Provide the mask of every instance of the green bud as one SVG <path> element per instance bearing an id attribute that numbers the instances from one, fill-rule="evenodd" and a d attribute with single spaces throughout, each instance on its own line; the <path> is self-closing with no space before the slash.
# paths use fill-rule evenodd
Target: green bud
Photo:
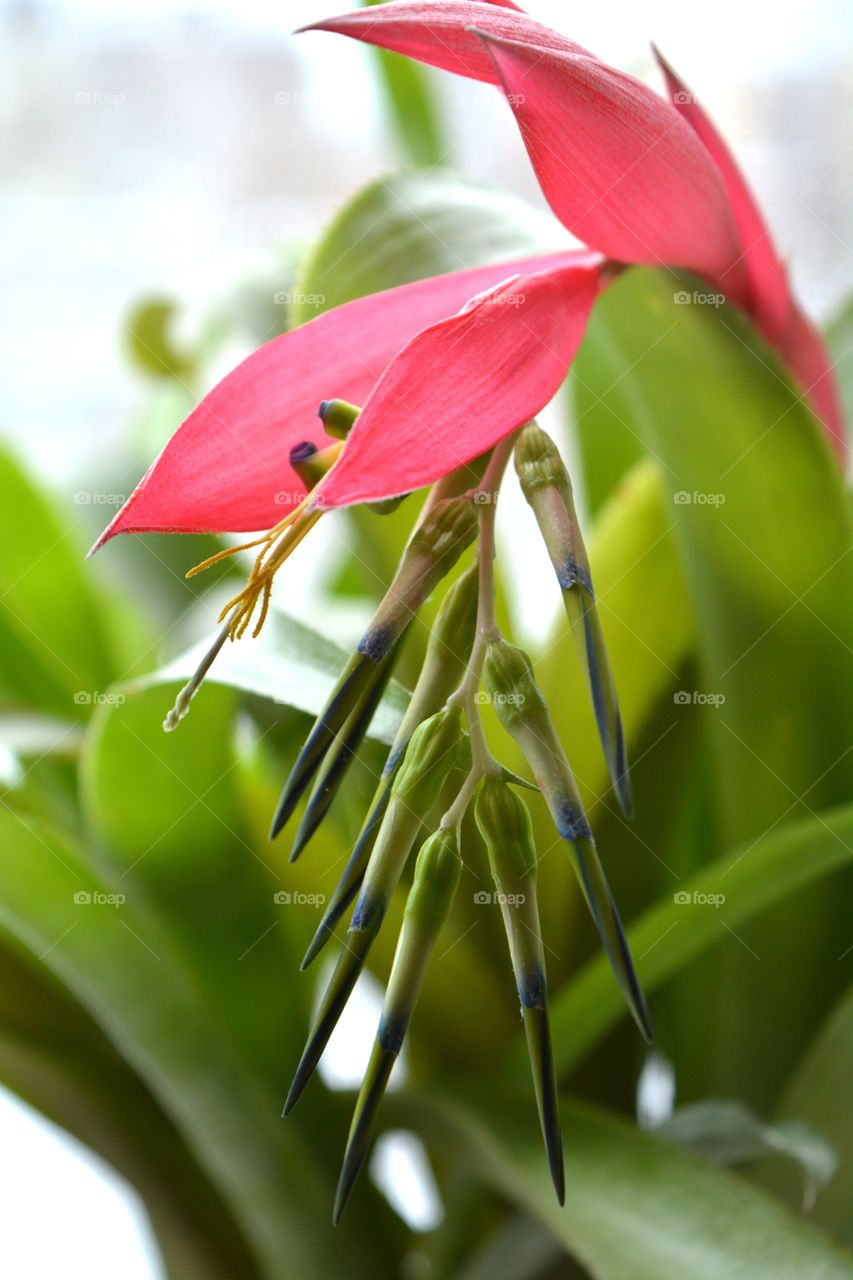
<path id="1" fill-rule="evenodd" d="M 611 778 L 623 811 L 629 815 L 632 809 L 631 792 L 624 736 L 615 685 L 596 606 L 589 562 L 574 504 L 570 479 L 554 441 L 533 422 L 521 431 L 514 453 L 516 469 L 524 495 L 533 511 L 557 576 L 573 638 L 585 670 L 599 733 Z"/>
<path id="2" fill-rule="evenodd" d="M 339 440 L 346 440 L 360 412 L 360 408 L 344 400 L 337 399 L 320 402 L 318 415 L 322 421 L 327 434 Z"/>
<path id="3" fill-rule="evenodd" d="M 427 513 L 407 544 L 395 577 L 359 645 L 359 651 L 379 661 L 406 623 L 450 570 L 477 534 L 477 517 L 472 504 L 466 497 L 438 501 Z"/>
<path id="4" fill-rule="evenodd" d="M 564 1182 L 562 1144 L 556 1079 L 547 1006 L 547 978 L 536 889 L 536 856 L 530 815 L 524 802 L 514 794 L 507 783 L 495 777 L 487 777 L 482 782 L 475 808 L 476 821 L 487 850 L 500 905 L 517 985 L 541 1125 L 553 1181 L 560 1204 L 564 1197 Z"/>
<path id="5" fill-rule="evenodd" d="M 306 441 L 290 449 L 289 461 L 292 468 L 302 481 L 308 491 L 312 491 L 328 472 L 341 453 L 341 444 L 336 444 L 320 449 L 310 441 Z"/>
<path id="6" fill-rule="evenodd" d="M 484 666 L 484 680 L 497 714 L 507 732 L 513 737 L 528 761 L 560 835 L 568 843 L 574 868 L 615 975 L 633 1015 L 645 1037 L 651 1039 L 650 1023 L 618 912 L 594 843 L 591 831 L 572 772 L 540 691 L 536 685 L 529 657 L 502 639 L 489 645 Z"/>
<path id="7" fill-rule="evenodd" d="M 423 844 L 417 858 L 413 884 L 408 896 L 402 929 L 391 970 L 377 1036 L 356 1104 L 338 1185 L 334 1214 L 335 1224 L 340 1220 L 366 1153 L 374 1120 L 394 1064 L 401 1049 L 435 944 L 449 912 L 461 876 L 461 861 L 454 833 L 439 830 Z"/>

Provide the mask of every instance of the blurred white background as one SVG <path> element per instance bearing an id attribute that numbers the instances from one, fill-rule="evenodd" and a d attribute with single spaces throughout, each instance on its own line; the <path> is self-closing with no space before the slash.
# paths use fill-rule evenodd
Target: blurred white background
<path id="1" fill-rule="evenodd" d="M 355 188 L 395 166 L 394 141 L 382 115 L 369 49 L 325 33 L 291 37 L 293 27 L 354 5 L 324 0 L 4 0 L 0 12 L 5 91 L 0 104 L 3 197 L 0 248 L 5 295 L 0 353 L 0 427 L 46 476 L 71 492 L 93 462 L 119 446 L 140 397 L 140 384 L 121 356 L 118 331 L 129 304 L 141 295 L 166 292 L 187 301 L 199 314 L 246 276 L 269 271 L 272 248 L 294 249 L 309 238 Z M 853 286 L 851 7 L 849 0 L 724 0 L 702 7 L 672 0 L 601 0 L 589 5 L 530 0 L 529 10 L 611 61 L 655 83 L 648 41 L 657 42 L 723 128 L 759 194 L 803 300 L 817 318 L 824 318 Z M 0 1269 L 19 1280 L 54 1276 L 140 1280 L 160 1274 L 140 1210 L 102 1167 L 10 1099 L 0 1099 Z M 445 162 L 466 174 L 513 190 L 541 203 L 509 112 L 491 89 L 434 72 L 451 144 Z"/>

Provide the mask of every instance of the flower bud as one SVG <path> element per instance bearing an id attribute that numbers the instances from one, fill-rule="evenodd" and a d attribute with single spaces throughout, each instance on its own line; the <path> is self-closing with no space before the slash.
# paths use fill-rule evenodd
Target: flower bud
<path id="1" fill-rule="evenodd" d="M 428 838 L 421 848 L 416 861 L 413 883 L 408 895 L 402 928 L 391 969 L 377 1035 L 355 1107 L 338 1185 L 333 1221 L 338 1224 L 366 1153 L 374 1120 L 394 1064 L 400 1052 L 434 947 L 447 918 L 460 880 L 461 862 L 455 834 L 441 829 Z"/>
<path id="2" fill-rule="evenodd" d="M 457 579 L 444 598 L 431 631 L 424 662 L 408 706 L 393 743 L 366 818 L 349 861 L 332 895 L 302 963 L 302 969 L 307 967 L 331 937 L 335 925 L 358 891 L 390 795 L 392 783 L 415 728 L 442 707 L 462 679 L 473 642 L 476 623 L 479 582 L 478 567 L 474 565 Z"/>
<path id="3" fill-rule="evenodd" d="M 574 778 L 541 693 L 536 685 L 529 657 L 517 648 L 501 640 L 490 643 L 484 666 L 484 682 L 503 726 L 514 739 L 527 759 L 550 810 L 559 834 L 569 843 L 574 867 L 600 937 L 626 1001 L 644 1036 L 651 1040 L 650 1023 L 618 912 L 597 852 Z"/>
<path id="4" fill-rule="evenodd" d="M 586 672 L 595 716 L 610 775 L 622 809 L 628 816 L 632 809 L 630 783 L 624 737 L 615 686 L 596 606 L 588 558 L 574 505 L 570 478 L 554 442 L 536 423 L 530 423 L 520 432 L 514 455 L 516 469 L 525 498 L 533 511 L 556 573 L 572 634 Z"/>
<path id="5" fill-rule="evenodd" d="M 359 408 L 344 400 L 335 399 L 322 401 L 319 407 L 318 414 L 328 435 L 342 441 L 346 439 L 360 412 Z"/>
<path id="6" fill-rule="evenodd" d="M 349 718 L 364 707 L 382 674 L 377 668 L 386 660 L 420 606 L 474 538 L 477 528 L 477 517 L 469 498 L 455 498 L 437 502 L 427 513 L 409 541 L 394 579 L 323 710 L 317 719 L 283 789 L 271 828 L 271 839 L 281 831 Z M 291 857 L 297 857 L 316 828 L 312 816 Z M 335 776 L 337 789 L 353 756 L 355 741 Z"/>
<path id="7" fill-rule="evenodd" d="M 420 725 L 413 735 L 399 771 L 392 784 L 391 795 L 369 859 L 344 946 L 325 994 L 285 1104 L 285 1114 L 292 1108 L 314 1070 L 362 969 L 373 940 L 383 921 L 389 900 L 399 880 L 424 819 L 437 799 L 444 780 L 455 765 L 463 742 L 460 710 L 455 707 L 444 709 Z"/>
<path id="8" fill-rule="evenodd" d="M 290 464 L 309 492 L 322 480 L 341 453 L 342 445 L 336 444 L 320 449 L 310 441 L 305 441 L 290 449 L 289 460 Z"/>
<path id="9" fill-rule="evenodd" d="M 494 882 L 497 890 L 519 995 L 540 1120 L 552 1177 L 559 1201 L 564 1202 L 564 1174 L 557 1086 L 547 1005 L 547 980 L 536 889 L 536 857 L 531 820 L 526 805 L 512 791 L 507 783 L 495 777 L 486 777 L 481 785 L 475 808 L 476 823 L 487 849 Z"/>

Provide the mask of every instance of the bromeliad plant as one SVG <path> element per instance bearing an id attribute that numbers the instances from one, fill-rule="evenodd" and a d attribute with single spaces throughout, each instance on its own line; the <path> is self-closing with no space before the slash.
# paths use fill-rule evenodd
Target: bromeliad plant
<path id="1" fill-rule="evenodd" d="M 476 561 L 449 590 L 431 632 L 426 658 L 354 848 L 303 961 L 304 969 L 334 936 L 343 946 L 293 1081 L 284 1110 L 292 1108 L 315 1068 L 379 933 L 391 897 L 413 860 L 413 876 L 376 1042 L 355 1110 L 334 1209 L 339 1219 L 366 1153 L 373 1119 L 404 1037 L 430 956 L 457 889 L 474 820 L 488 851 L 518 989 L 541 1124 L 557 1196 L 563 1200 L 562 1154 L 536 882 L 537 856 L 520 780 L 491 755 L 480 711 L 487 700 L 526 759 L 572 862 L 614 974 L 643 1036 L 651 1038 L 649 1019 L 618 914 L 569 765 L 527 657 L 500 635 L 495 618 L 493 560 L 497 496 L 510 456 L 547 548 L 581 655 L 610 778 L 623 811 L 630 814 L 631 796 L 623 731 L 568 474 L 556 448 L 534 420 L 564 382 L 597 299 L 632 263 L 695 271 L 745 313 L 780 358 L 841 456 L 844 424 L 823 342 L 796 302 L 759 210 L 727 149 L 693 98 L 661 58 L 670 97 L 664 99 L 502 0 L 396 0 L 390 4 L 314 24 L 500 87 L 512 109 L 544 195 L 560 221 L 587 246 L 436 276 L 346 303 L 261 347 L 212 390 L 185 421 L 96 545 L 121 532 L 269 532 L 212 556 L 192 573 L 244 549 L 257 553 L 247 584 L 223 609 L 221 631 L 166 721 L 174 729 L 223 645 L 264 626 L 276 573 L 319 520 L 333 508 L 364 504 L 381 513 L 417 489 L 432 486 L 393 581 L 310 733 L 285 785 L 271 828 L 276 837 L 308 796 L 290 855 L 296 859 L 320 827 L 362 742 L 413 621 L 427 598 L 476 539 Z M 336 933 L 348 908 L 353 907 L 345 936 Z"/>

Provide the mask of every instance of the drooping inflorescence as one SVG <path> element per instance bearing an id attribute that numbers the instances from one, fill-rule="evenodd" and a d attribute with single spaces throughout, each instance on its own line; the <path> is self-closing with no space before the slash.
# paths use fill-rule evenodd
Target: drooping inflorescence
<path id="1" fill-rule="evenodd" d="M 536 891 L 537 858 L 527 806 L 512 788 L 519 785 L 541 793 L 567 850 L 617 981 L 644 1037 L 651 1038 L 649 1018 L 618 913 L 569 764 L 526 655 L 503 638 L 495 622 L 493 569 L 496 496 L 510 455 L 551 557 L 582 658 L 611 779 L 624 810 L 630 809 L 630 790 L 621 720 L 569 478 L 556 446 L 534 422 L 491 451 L 476 492 L 445 484 L 432 492 L 404 551 L 399 569 L 304 743 L 282 792 L 270 835 L 279 835 L 309 793 L 291 848 L 291 860 L 300 855 L 326 815 L 358 750 L 409 628 L 423 603 L 478 537 L 476 560 L 449 587 L 430 631 L 425 659 L 357 838 L 301 965 L 304 970 L 331 940 L 342 944 L 336 965 L 323 995 L 284 1106 L 288 1115 L 310 1080 L 386 919 L 391 898 L 412 877 L 377 1037 L 354 1113 L 333 1214 L 338 1222 L 366 1156 L 373 1122 L 412 1016 L 431 953 L 450 912 L 464 860 L 473 859 L 479 831 L 500 905 L 518 992 L 540 1120 L 555 1190 L 562 1203 L 564 1184 L 558 1093 L 548 1014 L 545 956 Z M 512 774 L 491 754 L 480 717 L 482 701 L 489 701 L 531 768 L 533 784 Z M 324 402 L 320 415 L 337 430 L 354 421 L 359 410 L 340 401 Z"/>

